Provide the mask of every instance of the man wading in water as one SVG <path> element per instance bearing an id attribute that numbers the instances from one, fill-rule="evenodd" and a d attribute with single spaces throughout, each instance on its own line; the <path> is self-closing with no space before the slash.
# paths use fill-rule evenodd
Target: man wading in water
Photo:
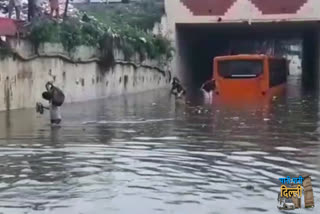
<path id="1" fill-rule="evenodd" d="M 64 101 L 64 95 L 62 91 L 58 88 L 54 86 L 53 85 L 52 83 L 48 82 L 46 85 L 46 87 L 47 91 L 43 92 L 42 95 L 43 99 L 49 101 L 49 106 L 44 106 L 40 103 L 37 103 L 36 110 L 41 114 L 43 114 L 43 109 L 46 109 L 50 111 L 50 116 L 51 124 L 53 125 L 57 124 L 56 125 L 60 124 L 61 120 L 61 116 L 60 107 L 63 103 Z"/>
<path id="2" fill-rule="evenodd" d="M 182 86 L 178 78 L 176 77 L 174 77 L 172 83 L 171 94 L 175 95 L 177 98 L 181 98 L 182 96 L 186 94 L 186 91 Z"/>

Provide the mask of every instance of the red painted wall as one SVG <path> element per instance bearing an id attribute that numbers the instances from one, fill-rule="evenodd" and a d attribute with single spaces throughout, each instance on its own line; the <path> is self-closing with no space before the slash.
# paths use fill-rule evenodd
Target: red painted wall
<path id="1" fill-rule="evenodd" d="M 179 0 L 196 16 L 223 16 L 228 10 L 237 0 Z M 309 0 L 249 0 L 264 14 L 294 14 Z"/>

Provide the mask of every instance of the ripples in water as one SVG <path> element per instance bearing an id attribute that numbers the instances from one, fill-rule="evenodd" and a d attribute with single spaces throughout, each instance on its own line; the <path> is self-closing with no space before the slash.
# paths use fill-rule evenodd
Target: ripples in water
<path id="1" fill-rule="evenodd" d="M 319 201 L 319 175 L 318 117 L 318 102 L 317 98 L 286 97 L 276 100 L 269 111 L 262 109 L 250 109 L 246 111 L 236 111 L 215 106 L 177 104 L 165 91 L 159 91 L 74 105 L 70 104 L 63 107 L 63 123 L 61 128 L 50 128 L 44 116 L 40 117 L 31 110 L 13 111 L 9 116 L 0 112 L 0 170 L 0 213 L 128 213 L 231 213 L 279 213 L 276 200 L 280 187 L 278 178 L 288 176 L 294 177 L 303 172 L 311 173 L 315 197 L 315 202 Z M 298 213 L 319 213 L 317 206 L 309 211 L 302 209 Z"/>

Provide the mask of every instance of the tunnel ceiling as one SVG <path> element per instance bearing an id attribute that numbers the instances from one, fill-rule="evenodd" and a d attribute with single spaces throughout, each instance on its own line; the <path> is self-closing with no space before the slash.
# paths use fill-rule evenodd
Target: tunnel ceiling
<path id="1" fill-rule="evenodd" d="M 255 23 L 250 25 L 247 23 L 223 23 L 215 24 L 217 23 L 209 24 L 177 24 L 176 26 L 178 33 L 198 34 L 205 33 L 209 36 L 227 36 L 225 35 L 232 36 L 282 36 L 286 37 L 290 36 L 292 37 L 296 36 L 300 36 L 304 33 L 314 32 L 320 29 L 320 22 L 271 22 L 269 23 Z"/>

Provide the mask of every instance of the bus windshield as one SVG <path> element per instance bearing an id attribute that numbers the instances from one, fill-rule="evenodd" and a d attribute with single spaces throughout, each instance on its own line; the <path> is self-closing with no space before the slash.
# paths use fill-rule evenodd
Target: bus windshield
<path id="1" fill-rule="evenodd" d="M 218 64 L 218 73 L 221 77 L 228 78 L 254 78 L 259 76 L 263 71 L 263 61 L 261 60 L 226 60 L 224 61 L 219 61 Z"/>

